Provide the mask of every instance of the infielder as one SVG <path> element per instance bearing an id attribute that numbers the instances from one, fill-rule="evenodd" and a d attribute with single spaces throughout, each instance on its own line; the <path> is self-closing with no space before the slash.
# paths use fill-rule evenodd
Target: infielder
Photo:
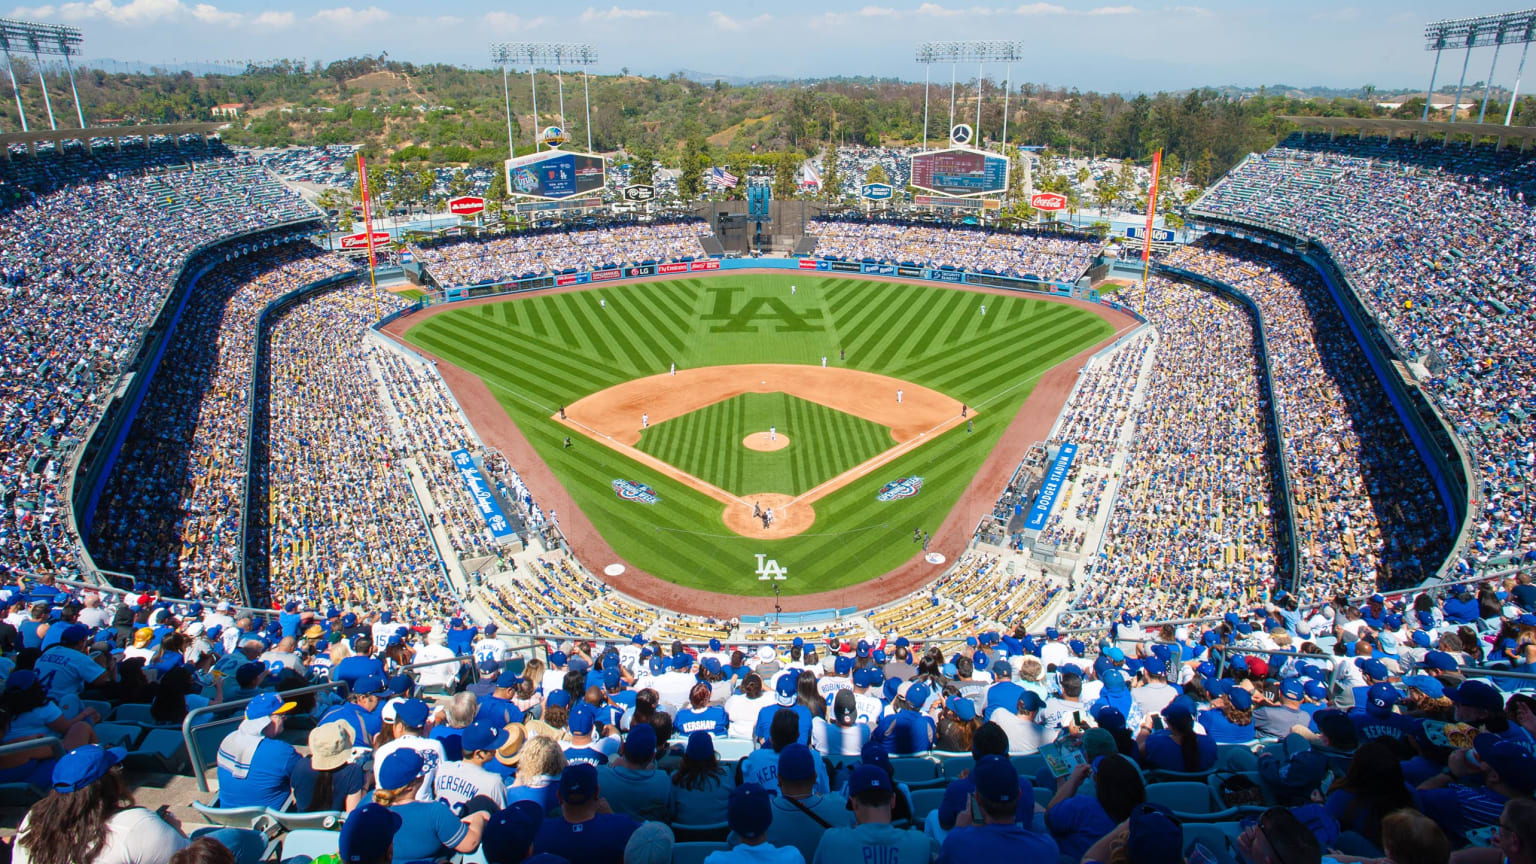
<path id="1" fill-rule="evenodd" d="M 902 403 L 903 397 L 903 390 L 899 388 L 896 392 L 896 400 L 898 404 Z"/>
<path id="2" fill-rule="evenodd" d="M 776 426 L 770 426 L 770 441 L 776 441 Z"/>
<path id="3" fill-rule="evenodd" d="M 642 413 L 642 428 L 648 428 L 648 413 Z"/>

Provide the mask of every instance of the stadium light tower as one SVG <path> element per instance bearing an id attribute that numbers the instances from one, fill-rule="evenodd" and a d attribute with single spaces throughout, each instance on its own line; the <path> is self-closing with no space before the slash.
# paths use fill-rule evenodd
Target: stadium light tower
<path id="1" fill-rule="evenodd" d="M 43 55 L 64 57 L 80 127 L 85 128 L 70 57 L 79 53 L 79 46 L 83 42 L 81 33 L 77 28 L 61 25 L 34 23 L 11 19 L 0 19 L 0 46 L 4 51 L 11 83 L 15 94 L 22 131 L 29 131 L 12 62 L 12 50 L 27 50 L 33 55 L 51 129 L 58 130 L 52 111 L 41 59 Z"/>
<path id="2" fill-rule="evenodd" d="M 599 62 L 596 48 L 587 43 L 523 42 L 498 42 L 490 44 L 491 59 L 500 65 L 503 71 L 509 144 L 509 158 L 513 157 L 513 132 L 508 75 L 510 66 L 526 62 L 530 69 L 531 89 L 533 101 L 535 150 L 539 148 L 536 74 L 539 63 L 553 63 L 556 73 L 562 130 L 567 131 L 563 100 L 563 67 L 567 65 L 582 67 L 586 110 L 587 152 L 592 150 L 589 82 L 587 68 Z"/>
<path id="3" fill-rule="evenodd" d="M 1473 48 L 1492 45 L 1494 50 L 1478 120 L 1483 122 L 1491 92 L 1491 85 L 1500 50 L 1504 44 L 1522 44 L 1523 48 L 1505 124 L 1510 125 L 1529 46 L 1536 38 L 1536 8 L 1522 11 L 1485 16 L 1443 20 L 1426 24 L 1425 31 L 1426 50 L 1434 51 L 1436 55 L 1422 119 L 1427 121 L 1441 54 L 1444 50 L 1466 48 L 1463 66 L 1449 120 L 1455 122 Z"/>
<path id="4" fill-rule="evenodd" d="M 949 129 L 955 126 L 956 69 L 959 62 L 978 62 L 978 96 L 976 130 L 976 138 L 980 141 L 981 107 L 984 65 L 988 62 L 1003 62 L 1008 64 L 1004 88 L 1005 95 L 1002 140 L 1006 147 L 1008 92 L 1011 86 L 1011 64 L 1023 57 L 1023 42 L 1010 40 L 926 41 L 918 45 L 915 61 L 925 66 L 923 150 L 927 149 L 929 89 L 931 64 L 949 62 L 952 67 L 950 102 Z"/>

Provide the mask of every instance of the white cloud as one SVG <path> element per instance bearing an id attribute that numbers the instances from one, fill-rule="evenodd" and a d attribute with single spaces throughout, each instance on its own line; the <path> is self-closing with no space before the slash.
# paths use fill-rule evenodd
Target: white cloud
<path id="1" fill-rule="evenodd" d="M 920 15 L 925 15 L 939 17 L 950 17 L 965 14 L 964 10 L 948 8 L 937 4 L 929 3 L 923 3 L 917 8 L 916 13 Z"/>
<path id="2" fill-rule="evenodd" d="M 1127 6 L 1110 6 L 1098 7 L 1087 11 L 1086 14 L 1096 16 L 1117 15 L 1136 14 L 1140 11 L 1137 7 L 1125 5 Z"/>
<path id="3" fill-rule="evenodd" d="M 245 17 L 239 13 L 221 10 L 211 4 L 199 3 L 191 8 L 191 13 L 194 18 L 205 23 L 232 26 L 240 24 Z"/>
<path id="4" fill-rule="evenodd" d="M 662 11 L 638 8 L 626 8 L 615 5 L 605 10 L 589 7 L 580 15 L 580 20 L 585 23 L 606 22 L 643 19 L 656 17 L 666 14 Z"/>
<path id="5" fill-rule="evenodd" d="M 493 11 L 485 14 L 482 19 L 487 26 L 495 30 L 504 31 L 518 31 L 535 29 L 546 23 L 547 19 L 543 17 L 525 18 L 514 13 L 499 11 Z"/>
<path id="6" fill-rule="evenodd" d="M 18 7 L 13 14 L 19 17 L 36 18 L 58 18 L 71 21 L 104 20 L 125 24 L 145 24 L 176 16 L 188 10 L 179 0 L 132 0 L 120 4 L 107 0 L 91 0 L 91 2 L 69 2 L 55 6 L 49 5 L 31 8 Z"/>
<path id="7" fill-rule="evenodd" d="M 1203 7 L 1182 5 L 1177 5 L 1166 7 L 1165 11 L 1183 15 L 1190 17 L 1209 17 L 1213 14 L 1210 10 Z"/>
<path id="8" fill-rule="evenodd" d="M 355 9 L 349 6 L 344 6 L 318 10 L 313 14 L 312 19 L 321 23 L 332 26 L 364 26 L 381 22 L 390 18 L 390 13 L 376 6 L 371 6 L 364 9 Z"/>
<path id="9" fill-rule="evenodd" d="M 290 27 L 295 23 L 295 14 L 290 11 L 269 11 L 260 13 L 252 19 L 252 23 L 258 26 L 276 29 Z"/>
<path id="10" fill-rule="evenodd" d="M 898 15 L 898 11 L 890 7 L 866 6 L 858 10 L 858 15 L 864 17 L 886 17 Z"/>
<path id="11" fill-rule="evenodd" d="M 1017 15 L 1032 15 L 1065 14 L 1068 10 L 1064 7 L 1056 4 L 1043 2 L 1023 4 L 1014 10 Z"/>
<path id="12" fill-rule="evenodd" d="M 735 19 L 718 11 L 710 11 L 709 16 L 710 21 L 719 29 L 735 32 L 758 26 L 771 21 L 772 15 L 764 14 L 745 20 Z"/>

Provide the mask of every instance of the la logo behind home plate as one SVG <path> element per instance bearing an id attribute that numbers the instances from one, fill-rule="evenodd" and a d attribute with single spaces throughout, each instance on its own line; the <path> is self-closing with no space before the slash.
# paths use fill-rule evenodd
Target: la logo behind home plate
<path id="1" fill-rule="evenodd" d="M 760 581 L 777 580 L 785 580 L 787 575 L 787 568 L 781 567 L 775 559 L 767 559 L 765 554 L 758 552 L 755 556 L 757 560 L 757 573 Z"/>

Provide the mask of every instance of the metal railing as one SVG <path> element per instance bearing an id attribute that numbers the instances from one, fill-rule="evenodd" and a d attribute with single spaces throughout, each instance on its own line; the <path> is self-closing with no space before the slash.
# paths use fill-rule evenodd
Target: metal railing
<path id="1" fill-rule="evenodd" d="M 200 792 L 205 793 L 209 791 L 206 775 L 208 765 L 204 763 L 200 743 L 195 732 L 225 725 L 238 724 L 243 718 L 244 711 L 209 723 L 194 725 L 194 721 L 206 716 L 238 708 L 242 709 L 257 697 L 243 699 L 209 705 L 194 709 L 187 714 L 181 725 L 182 737 L 187 750 L 191 768 Z M 285 691 L 278 694 L 285 699 L 333 690 L 339 691 L 344 699 L 350 694 L 350 687 L 343 681 L 333 681 Z"/>

